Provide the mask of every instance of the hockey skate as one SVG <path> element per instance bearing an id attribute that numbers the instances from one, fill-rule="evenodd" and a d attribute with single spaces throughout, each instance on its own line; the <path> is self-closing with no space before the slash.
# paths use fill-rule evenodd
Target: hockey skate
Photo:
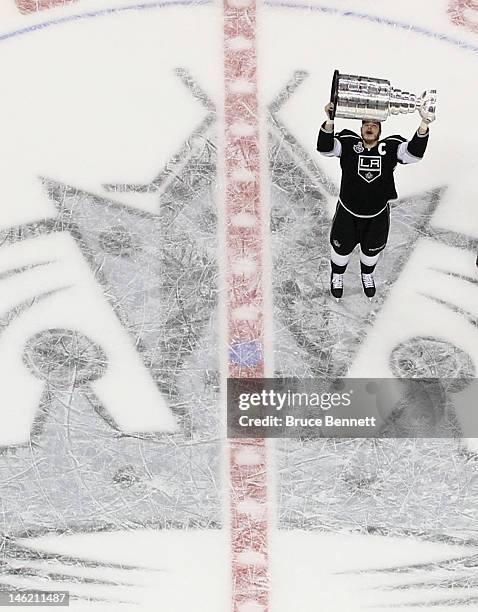
<path id="1" fill-rule="evenodd" d="M 374 279 L 372 274 L 361 273 L 361 277 L 363 288 L 365 294 L 370 300 L 375 295 L 376 289 Z"/>
<path id="2" fill-rule="evenodd" d="M 333 297 L 338 301 L 342 297 L 343 293 L 343 274 L 331 273 L 330 286 L 330 290 Z"/>

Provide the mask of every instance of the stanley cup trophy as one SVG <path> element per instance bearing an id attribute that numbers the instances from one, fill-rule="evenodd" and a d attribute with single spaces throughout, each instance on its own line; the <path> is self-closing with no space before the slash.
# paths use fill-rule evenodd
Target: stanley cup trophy
<path id="1" fill-rule="evenodd" d="M 341 74 L 336 70 L 333 77 L 331 93 L 331 102 L 335 105 L 330 119 L 335 117 L 368 120 L 384 121 L 392 114 L 411 113 L 418 110 L 421 116 L 425 118 L 427 114 L 434 115 L 436 107 L 437 95 L 436 90 L 429 90 L 424 92 L 421 97 L 392 87 L 388 80 L 345 74 Z"/>

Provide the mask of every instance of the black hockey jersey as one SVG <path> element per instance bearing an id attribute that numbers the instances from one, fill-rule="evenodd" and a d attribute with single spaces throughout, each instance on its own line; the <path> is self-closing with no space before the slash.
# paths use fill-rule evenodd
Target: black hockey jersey
<path id="1" fill-rule="evenodd" d="M 326 132 L 322 125 L 317 142 L 317 150 L 324 155 L 340 157 L 340 162 L 342 170 L 342 177 L 340 189 L 340 202 L 348 211 L 357 216 L 364 217 L 372 217 L 380 213 L 386 206 L 388 201 L 398 198 L 394 180 L 394 171 L 398 163 L 407 164 L 417 162 L 423 157 L 427 145 L 429 132 L 422 136 L 417 131 L 409 142 L 399 135 L 390 136 L 379 141 L 376 146 L 369 150 L 365 146 L 360 136 L 353 132 L 346 129 L 336 134 Z"/>

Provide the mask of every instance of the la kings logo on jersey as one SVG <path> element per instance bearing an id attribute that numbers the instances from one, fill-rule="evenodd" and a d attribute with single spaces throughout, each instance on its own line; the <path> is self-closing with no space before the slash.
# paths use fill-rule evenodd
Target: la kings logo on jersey
<path id="1" fill-rule="evenodd" d="M 381 156 L 366 156 L 360 155 L 358 163 L 358 173 L 366 182 L 370 183 L 372 182 L 381 176 Z"/>

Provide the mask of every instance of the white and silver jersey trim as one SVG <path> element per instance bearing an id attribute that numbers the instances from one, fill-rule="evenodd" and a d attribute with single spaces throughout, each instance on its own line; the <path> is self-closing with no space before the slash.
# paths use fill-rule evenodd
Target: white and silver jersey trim
<path id="1" fill-rule="evenodd" d="M 411 155 L 408 150 L 408 142 L 404 142 L 399 145 L 397 152 L 397 158 L 404 164 L 410 164 L 420 162 L 421 158 Z"/>
<path id="2" fill-rule="evenodd" d="M 321 152 L 322 155 L 329 157 L 340 157 L 342 152 L 342 146 L 340 142 L 337 138 L 334 137 L 334 146 L 332 150 L 327 152 Z M 325 132 L 322 127 L 321 130 Z"/>

